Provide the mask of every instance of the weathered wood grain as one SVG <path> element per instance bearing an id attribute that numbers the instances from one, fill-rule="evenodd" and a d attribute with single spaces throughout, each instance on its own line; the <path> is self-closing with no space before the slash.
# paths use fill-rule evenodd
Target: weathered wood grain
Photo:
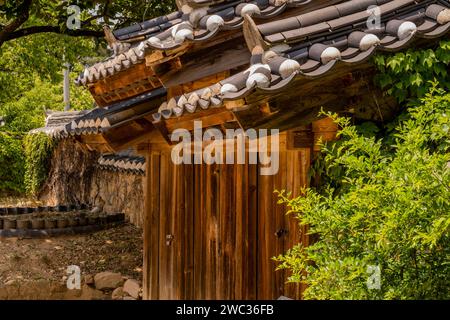
<path id="1" fill-rule="evenodd" d="M 280 171 L 274 176 L 260 176 L 261 165 L 249 165 L 247 156 L 247 164 L 183 165 L 174 165 L 171 161 L 169 148 L 158 149 L 159 144 L 142 144 L 139 150 L 147 152 L 146 223 L 144 230 L 144 297 L 148 299 L 276 299 L 282 295 L 300 299 L 305 286 L 285 283 L 290 272 L 276 270 L 276 264 L 272 258 L 284 252 L 299 242 L 307 245 L 309 241 L 306 228 L 300 227 L 297 220 L 285 215 L 287 207 L 277 204 L 278 197 L 273 190 L 288 190 L 295 196 L 301 195 L 303 188 L 309 185 L 309 171 L 313 152 L 312 147 L 297 146 L 289 141 L 293 134 L 280 134 Z M 314 127 L 327 131 L 330 127 L 325 121 Z M 312 135 L 308 128 L 304 129 Z"/>

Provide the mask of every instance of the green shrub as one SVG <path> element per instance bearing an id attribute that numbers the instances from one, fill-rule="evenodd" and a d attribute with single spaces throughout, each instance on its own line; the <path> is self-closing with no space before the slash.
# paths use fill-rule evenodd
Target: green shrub
<path id="1" fill-rule="evenodd" d="M 369 134 L 360 134 L 356 126 L 350 125 L 350 120 L 333 116 L 341 127 L 339 141 L 323 146 L 323 173 L 325 184 L 321 189 L 305 189 L 306 196 L 292 199 L 283 191 L 280 196 L 280 202 L 286 203 L 301 225 L 308 225 L 310 232 L 319 240 L 307 247 L 298 245 L 284 255 L 274 258 L 281 263 L 279 268 L 292 271 L 291 281 L 308 284 L 305 294 L 306 299 L 450 299 L 450 138 L 450 94 L 433 86 L 419 104 L 410 107 L 408 117 L 400 121 L 389 139 L 379 139 Z M 381 290 L 368 289 L 367 282 L 373 273 L 371 265 L 381 268 Z"/>
<path id="2" fill-rule="evenodd" d="M 16 137 L 9 134 L 0 132 L 0 191 L 7 192 L 15 192 L 20 193 L 24 191 L 23 185 L 24 169 L 24 155 L 21 137 Z"/>
<path id="3" fill-rule="evenodd" d="M 450 88 L 450 80 L 448 74 L 450 59 L 450 41 L 441 41 L 436 49 L 428 49 L 424 50 L 410 49 L 405 52 L 387 55 L 376 55 L 373 60 L 379 71 L 375 78 L 375 82 L 390 95 L 395 97 L 400 102 L 422 97 L 429 91 L 431 81 L 438 81 L 441 87 L 446 88 Z"/>
<path id="4" fill-rule="evenodd" d="M 39 133 L 35 134 L 30 134 L 25 137 L 24 142 L 26 159 L 25 168 L 25 186 L 28 194 L 35 195 L 48 177 L 50 162 L 52 153 L 56 144 L 55 141 L 45 134 L 43 133 Z"/>

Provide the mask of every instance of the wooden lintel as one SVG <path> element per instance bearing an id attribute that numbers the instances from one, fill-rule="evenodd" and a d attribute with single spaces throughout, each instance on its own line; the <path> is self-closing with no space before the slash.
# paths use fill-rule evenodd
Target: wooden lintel
<path id="1" fill-rule="evenodd" d="M 166 120 L 166 127 L 169 132 L 172 132 L 177 129 L 185 129 L 189 131 L 194 130 L 194 121 L 198 121 L 202 123 L 202 128 L 205 128 L 223 124 L 223 123 L 235 121 L 235 118 L 232 112 L 223 107 L 216 109 L 212 108 L 205 111 L 198 112 L 193 114 L 187 114 L 186 116 L 182 116 L 178 118 L 173 118 Z"/>
<path id="2" fill-rule="evenodd" d="M 184 43 L 184 44 L 177 48 L 172 50 L 163 51 L 157 50 L 152 52 L 145 57 L 147 67 L 152 67 L 177 58 L 182 55 L 189 49 L 191 45 L 188 43 Z"/>
<path id="3" fill-rule="evenodd" d="M 133 120 L 122 126 L 117 127 L 110 130 L 105 133 L 105 137 L 109 142 L 110 145 L 114 150 L 119 151 L 134 146 L 147 138 L 148 135 L 152 133 L 155 129 L 151 122 L 144 118 L 138 118 Z"/>
<path id="4" fill-rule="evenodd" d="M 127 149 L 131 147 L 135 147 L 140 143 L 146 141 L 150 139 L 152 135 L 152 132 L 143 132 L 143 133 L 133 138 L 133 139 L 115 142 L 111 143 L 111 147 L 113 148 L 115 152 L 118 152 L 122 150 Z"/>
<path id="5" fill-rule="evenodd" d="M 147 66 L 151 66 L 158 62 L 158 61 L 162 61 L 165 57 L 164 52 L 159 50 L 156 50 L 145 56 L 146 64 Z"/>
<path id="6" fill-rule="evenodd" d="M 82 143 L 89 144 L 106 144 L 108 143 L 104 136 L 100 134 L 95 134 L 97 135 L 82 135 L 80 138 Z"/>
<path id="7" fill-rule="evenodd" d="M 95 135 L 83 135 L 79 137 L 79 141 L 85 145 L 90 151 L 107 152 L 112 152 L 114 151 L 112 147 L 111 146 L 110 141 L 102 134 L 97 134 Z"/>
<path id="8" fill-rule="evenodd" d="M 131 121 L 130 125 L 135 128 L 142 131 L 148 130 L 153 128 L 149 122 L 144 119 L 142 119 L 138 118 L 133 121 Z"/>
<path id="9" fill-rule="evenodd" d="M 224 103 L 225 108 L 231 111 L 239 111 L 248 108 L 245 99 L 240 99 L 236 100 L 226 101 Z"/>

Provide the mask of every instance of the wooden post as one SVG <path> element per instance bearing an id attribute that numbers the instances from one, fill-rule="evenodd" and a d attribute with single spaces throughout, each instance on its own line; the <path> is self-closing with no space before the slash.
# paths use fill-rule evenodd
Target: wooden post
<path id="1" fill-rule="evenodd" d="M 144 185 L 144 211 L 143 224 L 144 234 L 143 257 L 143 299 L 148 300 L 151 296 L 150 290 L 151 292 L 149 277 L 150 279 L 150 259 L 149 255 L 150 233 L 151 224 L 150 223 L 151 210 L 150 201 L 150 191 L 151 159 L 149 150 L 146 150 L 144 155 L 146 160 L 146 171 Z"/>

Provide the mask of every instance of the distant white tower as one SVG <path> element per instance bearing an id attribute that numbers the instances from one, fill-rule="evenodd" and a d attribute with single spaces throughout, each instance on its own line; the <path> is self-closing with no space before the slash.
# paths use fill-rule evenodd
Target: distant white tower
<path id="1" fill-rule="evenodd" d="M 69 111 L 71 107 L 70 102 L 70 69 L 71 65 L 69 63 L 65 63 L 63 72 L 64 74 L 64 105 L 65 105 L 64 109 L 65 111 Z"/>

